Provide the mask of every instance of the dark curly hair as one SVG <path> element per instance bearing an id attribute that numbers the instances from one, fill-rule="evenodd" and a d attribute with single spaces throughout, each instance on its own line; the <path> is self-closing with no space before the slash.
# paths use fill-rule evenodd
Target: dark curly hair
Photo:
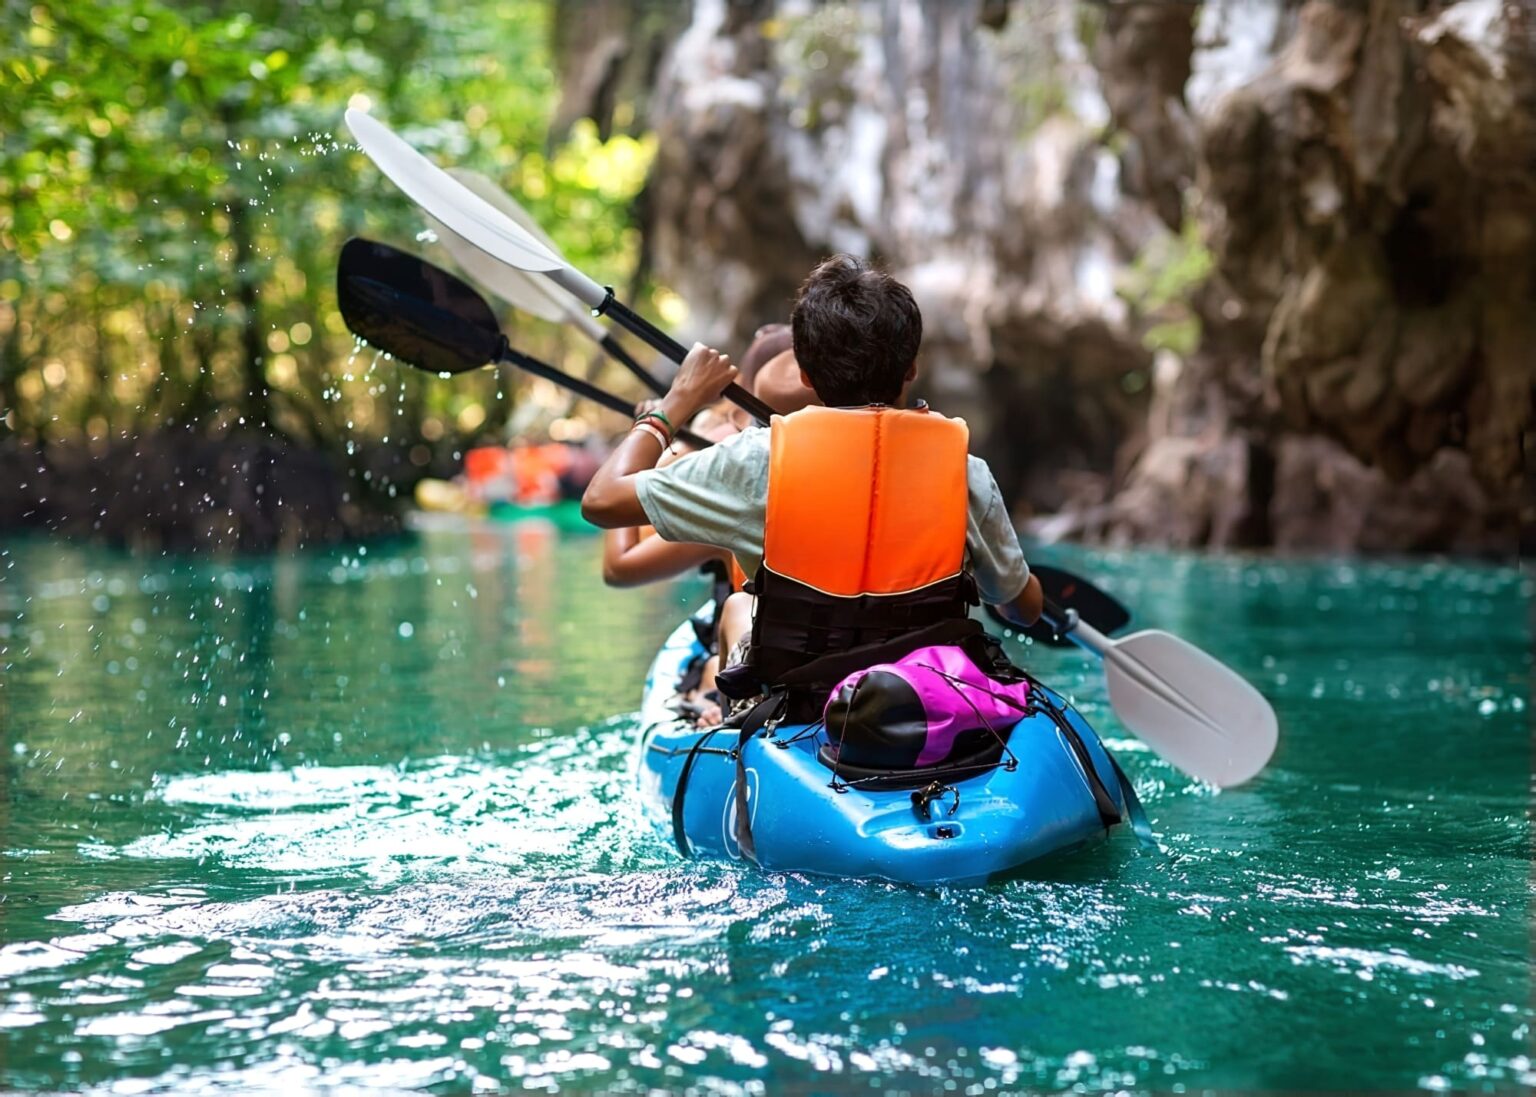
<path id="1" fill-rule="evenodd" d="M 897 403 L 922 340 L 922 316 L 909 289 L 891 276 L 850 255 L 838 254 L 826 259 L 810 273 L 798 293 L 791 320 L 794 354 L 823 404 L 834 407 Z"/>

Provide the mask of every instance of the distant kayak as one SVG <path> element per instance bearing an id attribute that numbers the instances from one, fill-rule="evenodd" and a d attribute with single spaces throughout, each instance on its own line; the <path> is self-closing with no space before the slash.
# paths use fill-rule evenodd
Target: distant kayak
<path id="1" fill-rule="evenodd" d="M 921 768 L 904 779 L 865 779 L 834 771 L 826 760 L 827 733 L 819 725 L 787 724 L 766 730 L 741 745 L 741 766 L 736 763 L 739 733 L 735 728 L 698 729 L 677 712 L 678 686 L 688 668 L 707 654 L 692 620 L 680 624 L 656 656 L 646 681 L 641 713 L 643 728 L 638 777 L 648 809 L 685 856 L 741 859 L 737 801 L 746 803 L 756 861 L 765 869 L 861 878 L 879 878 L 917 885 L 979 884 L 1047 856 L 1078 848 L 1104 837 L 1128 816 L 1121 773 L 1088 723 L 1056 692 L 1034 682 L 1035 710 L 1006 733 L 1006 750 L 970 777 L 935 781 Z M 745 776 L 745 796 L 737 794 L 738 774 Z"/>
<path id="2" fill-rule="evenodd" d="M 484 511 L 455 512 L 413 508 L 406 516 L 407 527 L 418 532 L 453 531 L 491 527 L 508 527 L 524 523 L 538 523 L 566 533 L 594 533 L 599 532 L 581 517 L 579 501 L 570 500 L 544 505 L 528 506 L 504 503 L 493 504 Z"/>
<path id="3" fill-rule="evenodd" d="M 547 521 L 568 532 L 596 532 L 596 528 L 587 523 L 581 514 L 581 506 L 579 500 L 562 500 L 551 503 L 543 504 L 521 504 L 506 502 L 491 503 L 485 517 L 498 522 L 513 522 L 533 520 Z"/>
<path id="4" fill-rule="evenodd" d="M 502 499 L 485 502 L 475 491 L 455 482 L 427 478 L 418 482 L 413 493 L 418 509 L 411 523 L 418 528 L 444 528 L 445 523 L 438 520 L 438 515 L 461 519 L 460 523 L 477 521 L 514 522 L 529 520 L 544 520 L 567 532 L 595 532 L 595 528 L 582 519 L 579 499 L 561 499 L 540 503 L 523 503 Z"/>

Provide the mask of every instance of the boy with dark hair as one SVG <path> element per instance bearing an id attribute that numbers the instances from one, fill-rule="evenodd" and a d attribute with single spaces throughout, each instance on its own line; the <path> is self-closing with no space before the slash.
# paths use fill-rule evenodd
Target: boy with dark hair
<path id="1" fill-rule="evenodd" d="M 922 337 L 922 317 L 909 288 L 890 276 L 848 255 L 839 254 L 820 263 L 801 287 L 791 321 L 793 344 L 799 363 L 826 407 L 851 407 L 871 404 L 900 405 L 905 388 L 916 377 L 916 360 Z"/>
<path id="2" fill-rule="evenodd" d="M 747 663 L 765 688 L 783 679 L 821 684 L 809 663 L 856 648 L 891 658 L 904 646 L 951 635 L 978 597 L 1027 625 L 1039 616 L 1042 600 L 1038 580 L 1030 575 L 1003 500 L 985 462 L 968 455 L 965 425 L 924 409 L 902 410 L 907 390 L 916 377 L 923 320 L 908 287 L 854 257 L 838 254 L 819 264 L 800 288 L 792 318 L 793 349 L 805 382 L 825 403 L 755 427 L 660 470 L 654 467 L 676 427 L 713 402 L 738 373 L 728 357 L 696 343 L 658 409 L 636 424 L 592 480 L 583 499 L 583 516 L 602 528 L 650 524 L 664 540 L 716 545 L 734 554 L 759 596 L 754 618 L 739 601 L 722 622 L 722 652 L 730 652 L 749 623 L 753 633 Z"/>

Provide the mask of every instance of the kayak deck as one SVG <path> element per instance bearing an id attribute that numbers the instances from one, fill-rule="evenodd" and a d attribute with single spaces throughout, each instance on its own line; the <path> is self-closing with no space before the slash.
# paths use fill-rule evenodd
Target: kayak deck
<path id="1" fill-rule="evenodd" d="M 816 725 L 782 725 L 748 740 L 736 764 L 737 729 L 698 729 L 675 712 L 676 684 L 689 665 L 706 654 L 691 621 L 684 621 L 663 646 L 648 674 L 642 709 L 643 734 L 638 771 L 643 794 L 655 818 L 685 853 L 699 857 L 742 858 L 737 825 L 737 773 L 745 774 L 746 801 L 757 862 L 766 869 L 892 880 L 909 884 L 980 883 L 1041 858 L 1100 839 L 1108 833 L 1083 765 L 1062 730 L 1046 712 L 1024 717 L 1007 736 L 1013 762 L 965 779 L 945 781 L 946 793 L 926 805 L 915 802 L 913 786 L 890 789 L 865 788 L 839 781 L 816 753 L 827 742 L 825 731 Z M 1075 732 L 1100 781 L 1123 817 L 1126 809 L 1114 766 L 1094 731 L 1057 693 L 1041 687 Z"/>

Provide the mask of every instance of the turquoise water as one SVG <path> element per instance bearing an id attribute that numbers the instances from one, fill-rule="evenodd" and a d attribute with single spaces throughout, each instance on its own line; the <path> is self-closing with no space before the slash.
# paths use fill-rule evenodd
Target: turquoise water
<path id="1" fill-rule="evenodd" d="M 1167 850 L 1158 857 L 1121 838 L 1031 876 L 964 892 L 773 876 L 730 865 L 681 862 L 630 797 L 639 680 L 657 644 L 701 591 L 695 583 L 615 595 L 597 581 L 597 542 L 530 523 L 346 551 L 231 563 L 144 560 L 41 541 L 0 543 L 0 1087 L 562 1090 L 837 1091 L 1514 1089 L 1532 1084 L 1530 582 L 1515 571 L 1428 563 L 1316 563 L 1056 553 L 1124 596 L 1144 623 L 1174 629 L 1247 673 L 1277 704 L 1284 738 L 1273 767 L 1249 787 L 1217 794 L 1181 776 L 1119 732 L 1093 669 L 1072 651 L 1027 651 L 1033 670 L 1068 691 L 1121 754 Z"/>

